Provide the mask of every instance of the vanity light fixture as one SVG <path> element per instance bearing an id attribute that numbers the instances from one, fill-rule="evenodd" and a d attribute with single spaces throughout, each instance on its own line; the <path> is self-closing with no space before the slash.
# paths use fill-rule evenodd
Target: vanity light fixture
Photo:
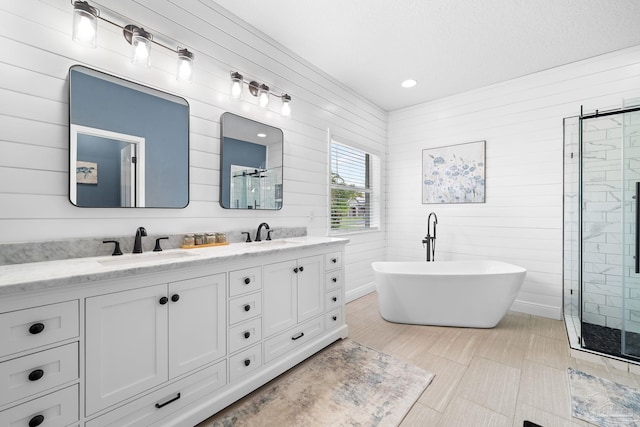
<path id="1" fill-rule="evenodd" d="M 97 20 L 100 12 L 95 8 L 91 6 L 85 1 L 75 1 L 73 4 L 74 8 L 73 19 L 73 26 L 72 39 L 76 42 L 87 47 L 96 48 L 97 44 Z"/>
<path id="2" fill-rule="evenodd" d="M 270 91 L 270 87 L 265 84 L 261 84 L 254 80 L 250 81 L 245 81 L 242 75 L 237 72 L 233 71 L 230 73 L 231 77 L 231 98 L 237 100 L 242 98 L 243 89 L 243 85 L 246 84 L 251 95 L 258 98 L 258 107 L 262 109 L 267 109 L 270 101 L 269 95 L 271 95 L 280 99 L 282 103 L 281 112 L 283 117 L 291 117 L 291 108 L 290 103 L 292 99 L 290 95 L 286 94 L 279 95 Z"/>
<path id="3" fill-rule="evenodd" d="M 87 1 L 75 0 L 70 0 L 74 8 L 73 19 L 73 28 L 72 39 L 78 43 L 90 47 L 95 48 L 97 44 L 97 19 L 101 20 L 122 29 L 124 37 L 132 47 L 131 59 L 134 64 L 143 64 L 148 67 L 150 66 L 150 56 L 152 43 L 157 45 L 177 54 L 178 63 L 176 75 L 177 80 L 190 82 L 192 77 L 194 54 L 185 48 L 181 48 L 173 49 L 153 39 L 153 35 L 149 32 L 138 26 L 130 24 L 123 26 L 101 16 L 100 10 L 93 6 L 89 5 Z"/>

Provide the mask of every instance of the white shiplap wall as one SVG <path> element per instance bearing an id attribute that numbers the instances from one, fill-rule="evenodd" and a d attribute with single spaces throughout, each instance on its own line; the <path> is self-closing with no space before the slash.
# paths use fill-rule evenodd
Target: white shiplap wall
<path id="1" fill-rule="evenodd" d="M 196 54 L 194 80 L 189 86 L 179 83 L 174 79 L 175 55 L 155 46 L 152 52 L 152 68 L 134 67 L 129 61 L 129 47 L 119 29 L 99 21 L 98 48 L 94 50 L 81 47 L 71 41 L 72 6 L 68 0 L 21 0 L 0 2 L 0 49 L 4 52 L 0 64 L 0 243 L 132 234 L 142 224 L 152 233 L 180 233 L 202 230 L 254 230 L 260 222 L 267 221 L 273 227 L 307 227 L 310 235 L 325 235 L 327 231 L 327 130 L 379 152 L 385 153 L 386 113 L 365 100 L 266 36 L 231 15 L 212 2 L 193 0 L 114 0 L 90 3 L 103 9 L 103 15 L 122 24 L 134 22 L 152 32 L 157 40 L 171 46 L 186 46 Z M 72 206 L 68 200 L 68 68 L 75 64 L 81 64 L 186 97 L 191 107 L 190 138 L 190 205 L 185 209 L 83 209 Z M 262 212 L 224 210 L 219 205 L 219 117 L 225 110 L 284 129 L 285 138 L 284 173 L 284 206 L 282 210 Z M 292 97 L 293 118 L 283 120 L 276 111 L 265 113 L 248 102 L 234 102 L 229 99 L 230 70 L 237 70 L 247 77 L 269 84 L 275 92 L 288 92 Z M 346 279 L 348 292 L 352 293 L 373 280 L 368 263 L 385 256 L 384 232 L 352 236 L 347 249 Z M 102 3 L 129 19 L 123 20 L 102 7 Z"/>
<path id="2" fill-rule="evenodd" d="M 586 112 L 621 107 L 623 99 L 640 96 L 640 46 L 638 46 L 431 102 L 389 113 L 387 164 L 387 229 L 389 258 L 393 260 L 424 260 L 425 254 L 421 241 L 426 231 L 427 214 L 434 210 L 439 218 L 436 259 L 497 259 L 524 266 L 528 271 L 524 285 L 512 309 L 560 319 L 562 307 L 562 237 L 563 117 L 577 116 L 583 104 Z M 421 154 L 423 149 L 474 141 L 486 140 L 486 203 L 459 205 L 421 205 Z"/>

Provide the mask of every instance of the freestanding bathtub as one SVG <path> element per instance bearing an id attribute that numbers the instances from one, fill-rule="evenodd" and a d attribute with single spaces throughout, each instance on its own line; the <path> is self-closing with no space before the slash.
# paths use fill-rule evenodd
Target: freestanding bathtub
<path id="1" fill-rule="evenodd" d="M 500 321 L 512 304 L 523 283 L 527 270 L 518 266 L 498 261 L 438 261 L 436 262 L 376 262 L 372 264 L 379 301 L 379 309 L 383 318 L 389 321 L 399 323 L 484 328 L 492 328 Z"/>

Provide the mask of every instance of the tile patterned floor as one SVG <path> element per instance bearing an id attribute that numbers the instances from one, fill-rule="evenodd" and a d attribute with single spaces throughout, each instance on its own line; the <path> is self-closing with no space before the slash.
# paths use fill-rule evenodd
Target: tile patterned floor
<path id="1" fill-rule="evenodd" d="M 522 426 L 525 419 L 547 427 L 578 426 L 591 426 L 585 422 L 571 417 L 569 387 L 566 369 L 570 367 L 640 389 L 640 376 L 595 363 L 571 357 L 564 322 L 510 311 L 494 329 L 470 329 L 394 324 L 383 320 L 378 313 L 377 294 L 373 293 L 348 304 L 346 316 L 350 337 L 360 343 L 407 360 L 436 374 L 434 380 L 404 419 L 400 427 L 453 426 Z"/>

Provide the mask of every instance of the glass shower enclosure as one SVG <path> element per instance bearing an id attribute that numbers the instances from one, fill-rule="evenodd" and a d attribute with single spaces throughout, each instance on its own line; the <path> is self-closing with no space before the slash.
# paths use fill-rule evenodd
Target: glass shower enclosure
<path id="1" fill-rule="evenodd" d="M 619 110 L 586 114 L 564 119 L 564 192 L 563 269 L 564 313 L 568 331 L 580 348 L 640 362 L 640 227 L 640 107 L 628 107 Z"/>

